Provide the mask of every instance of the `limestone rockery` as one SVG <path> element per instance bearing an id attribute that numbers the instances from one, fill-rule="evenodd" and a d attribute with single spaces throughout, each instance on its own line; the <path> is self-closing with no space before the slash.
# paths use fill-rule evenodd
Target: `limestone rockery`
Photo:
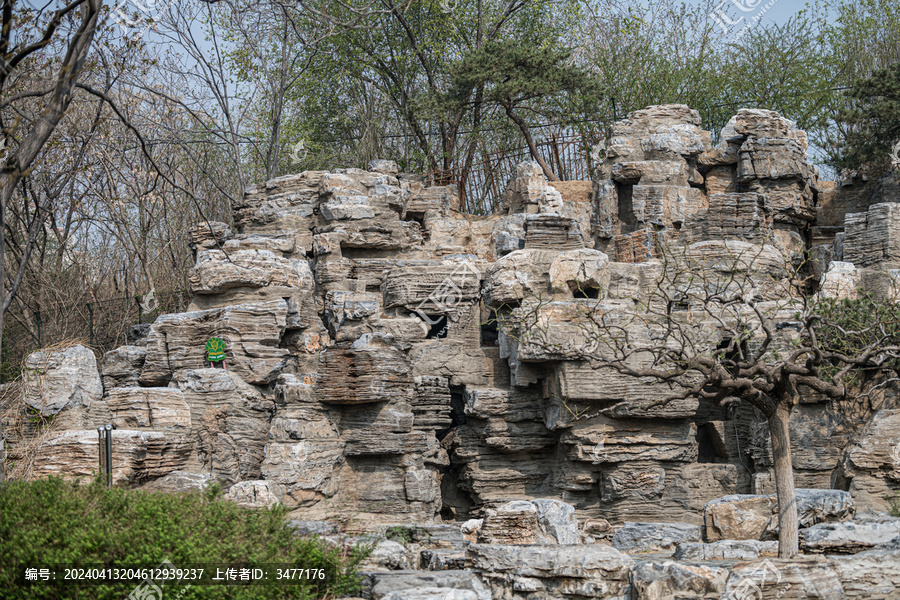
<path id="1" fill-rule="evenodd" d="M 641 109 L 615 124 L 592 181 L 547 182 L 536 164 L 522 163 L 509 183 L 499 213 L 484 217 L 461 213 L 456 188 L 429 186 L 422 176 L 400 173 L 394 162 L 375 160 L 367 168 L 291 174 L 249 188 L 233 208 L 236 233 L 224 223 L 199 223 L 191 233 L 196 256 L 191 312 L 162 315 L 131 344 L 109 352 L 98 363 L 84 347 L 30 356 L 25 402 L 46 414 L 55 414 L 55 431 L 36 451 L 34 474 L 86 475 L 97 468 L 97 425 L 113 422 L 114 481 L 147 489 L 180 490 L 219 480 L 234 501 L 255 505 L 281 502 L 293 508 L 294 519 L 342 521 L 348 530 L 412 523 L 433 529 L 432 543 L 413 559 L 381 549 L 390 567 L 453 569 L 465 563 L 484 577 L 431 574 L 421 581 L 372 583 L 373 598 L 415 598 L 425 588 L 457 590 L 456 598 L 530 598 L 718 598 L 747 579 L 740 571 L 663 562 L 636 563 L 625 552 L 676 552 L 687 562 L 771 556 L 776 512 L 771 452 L 764 418 L 748 407 L 727 408 L 694 399 L 641 410 L 669 388 L 591 368 L 590 364 L 524 345 L 501 324 L 503 315 L 533 297 L 553 303 L 608 302 L 611 308 L 640 301 L 658 276 L 660 247 L 672 242 L 712 261 L 736 248 L 757 247 L 755 269 L 764 273 L 810 250 L 825 294 L 853 294 L 859 285 L 881 293 L 892 286 L 900 258 L 900 205 L 886 185 L 877 194 L 842 205 L 850 187 L 822 181 L 807 160 L 807 135 L 775 112 L 743 109 L 730 121 L 714 147 L 696 112 L 680 104 Z M 810 395 L 792 412 L 791 433 L 805 552 L 820 554 L 840 549 L 898 555 L 877 545 L 900 534 L 893 519 L 876 515 L 900 486 L 900 410 L 889 393 L 872 416 L 830 410 L 822 398 Z M 820 571 L 823 595 L 778 595 L 785 598 L 895 598 L 900 575 L 897 565 L 887 580 L 846 583 L 882 559 L 859 554 L 852 560 L 780 568 L 779 583 Z M 209 366 L 204 345 L 214 336 L 226 342 L 224 369 Z M 573 418 L 575 406 L 608 410 L 586 419 Z M 548 328 L 566 328 L 563 315 L 549 311 Z"/>

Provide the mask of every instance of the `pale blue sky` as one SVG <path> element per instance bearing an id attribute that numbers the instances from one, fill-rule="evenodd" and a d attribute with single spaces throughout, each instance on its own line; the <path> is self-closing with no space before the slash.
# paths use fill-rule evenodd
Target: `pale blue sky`
<path id="1" fill-rule="evenodd" d="M 806 1 L 788 0 L 776 0 L 774 4 L 765 13 L 762 18 L 763 23 L 770 22 L 783 23 L 806 6 Z M 759 9 L 767 4 L 772 0 L 767 0 L 759 3 Z M 726 0 L 724 6 L 726 7 L 731 4 L 732 0 Z M 748 4 L 755 7 L 756 0 L 754 0 Z M 749 12 L 750 16 L 756 13 Z"/>
<path id="2" fill-rule="evenodd" d="M 721 6 L 726 13 L 736 16 L 744 16 L 751 18 L 758 13 L 762 13 L 759 22 L 763 24 L 772 23 L 783 24 L 800 11 L 807 7 L 807 2 L 803 0 L 773 0 L 753 0 L 716 0 L 716 6 Z M 688 0 L 688 4 L 699 5 L 702 0 Z M 742 11 L 737 7 L 752 7 L 752 10 Z"/>

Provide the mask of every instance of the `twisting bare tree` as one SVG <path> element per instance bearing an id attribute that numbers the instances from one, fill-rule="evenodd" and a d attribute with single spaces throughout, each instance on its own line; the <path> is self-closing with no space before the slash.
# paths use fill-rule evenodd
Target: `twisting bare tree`
<path id="1" fill-rule="evenodd" d="M 586 361 L 594 369 L 608 369 L 628 376 L 667 384 L 671 392 L 641 408 L 650 409 L 678 400 L 701 398 L 727 404 L 746 401 L 766 417 L 771 438 L 779 513 L 779 557 L 788 558 L 798 554 L 798 522 L 789 431 L 790 412 L 803 394 L 817 393 L 831 399 L 844 399 L 895 378 L 900 364 L 900 305 L 890 298 L 881 302 L 852 288 L 820 292 L 806 275 L 803 260 L 789 261 L 775 246 L 713 241 L 662 249 L 655 284 L 637 300 L 614 300 L 600 299 L 557 300 L 529 299 L 504 318 L 503 326 L 517 342 L 520 359 L 534 352 L 556 355 L 561 359 Z M 616 405 L 592 413 L 580 412 L 577 419 L 615 412 Z"/>

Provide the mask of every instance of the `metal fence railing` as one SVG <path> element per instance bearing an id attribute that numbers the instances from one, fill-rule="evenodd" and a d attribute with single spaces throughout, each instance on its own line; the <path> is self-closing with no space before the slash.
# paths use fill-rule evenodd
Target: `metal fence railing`
<path id="1" fill-rule="evenodd" d="M 427 173 L 429 181 L 457 185 L 464 210 L 477 214 L 492 214 L 500 208 L 500 198 L 519 163 L 534 159 L 528 147 L 522 146 L 501 151 L 481 154 L 466 172 L 460 167 L 438 173 Z M 594 165 L 593 149 L 603 138 L 604 134 L 598 131 L 594 133 L 561 134 L 549 133 L 535 143 L 538 154 L 561 180 L 590 180 Z"/>
<path id="2" fill-rule="evenodd" d="M 127 343 L 127 332 L 132 325 L 153 322 L 158 315 L 186 311 L 192 297 L 190 290 L 177 290 L 152 295 L 124 296 L 74 304 L 52 304 L 29 311 L 27 320 L 23 315 L 6 314 L 3 341 L 1 378 L 5 382 L 15 376 L 25 356 L 40 348 L 66 340 L 76 339 L 91 347 L 100 354 Z"/>

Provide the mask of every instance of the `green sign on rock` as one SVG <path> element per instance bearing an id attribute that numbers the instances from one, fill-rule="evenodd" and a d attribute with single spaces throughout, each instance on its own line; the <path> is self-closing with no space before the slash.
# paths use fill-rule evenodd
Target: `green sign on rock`
<path id="1" fill-rule="evenodd" d="M 210 338 L 206 343 L 205 347 L 209 362 L 218 362 L 225 359 L 225 342 L 219 338 Z"/>

